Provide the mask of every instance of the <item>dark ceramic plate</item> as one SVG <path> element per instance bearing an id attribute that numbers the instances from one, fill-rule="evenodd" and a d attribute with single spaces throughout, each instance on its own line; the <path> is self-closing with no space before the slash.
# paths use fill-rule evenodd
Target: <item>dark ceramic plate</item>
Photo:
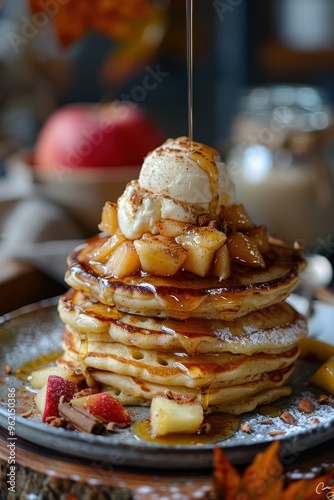
<path id="1" fill-rule="evenodd" d="M 89 435 L 53 427 L 42 423 L 38 416 L 24 418 L 19 414 L 33 406 L 33 396 L 28 383 L 12 374 L 5 374 L 1 376 L 0 395 L 0 426 L 8 429 L 8 399 L 9 389 L 15 389 L 16 406 L 15 417 L 15 435 L 48 448 L 72 456 L 89 458 L 93 460 L 107 461 L 113 465 L 174 469 L 183 469 L 206 468 L 212 466 L 213 448 L 218 444 L 202 445 L 162 445 L 139 440 L 133 435 L 131 427 L 106 435 Z M 291 396 L 280 399 L 275 405 L 290 411 L 296 418 L 297 425 L 287 425 L 278 417 L 274 417 L 271 425 L 262 425 L 258 422 L 264 418 L 256 411 L 242 416 L 241 421 L 247 422 L 253 431 L 250 435 L 239 430 L 231 437 L 219 443 L 230 460 L 235 464 L 242 464 L 251 461 L 255 454 L 267 446 L 274 438 L 269 435 L 270 430 L 284 430 L 285 434 L 274 437 L 281 440 L 282 459 L 288 463 L 292 459 L 296 459 L 304 450 L 334 437 L 334 408 L 330 405 L 317 405 L 316 400 L 320 392 L 307 384 L 308 377 L 317 369 L 317 364 L 300 359 L 291 381 L 293 392 Z M 37 358 L 46 357 L 59 350 L 62 327 L 56 308 L 57 298 L 32 305 L 0 318 L 0 339 L 1 345 L 0 366 L 10 365 L 13 371 Z M 310 323 L 310 334 L 334 344 L 331 338 L 334 321 L 334 307 L 316 301 Z M 296 402 L 305 396 L 315 401 L 317 409 L 312 414 L 304 415 L 297 410 Z M 133 420 L 147 418 L 148 408 L 130 407 Z M 320 422 L 316 425 L 311 425 L 311 421 L 315 416 Z M 295 297 L 297 308 L 299 304 L 299 298 Z"/>

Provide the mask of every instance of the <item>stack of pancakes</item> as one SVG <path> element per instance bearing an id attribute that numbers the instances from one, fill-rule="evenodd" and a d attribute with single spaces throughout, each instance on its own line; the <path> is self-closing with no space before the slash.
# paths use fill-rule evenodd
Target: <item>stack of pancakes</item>
<path id="1" fill-rule="evenodd" d="M 149 404 L 154 395 L 170 391 L 175 394 L 197 395 L 205 407 L 216 406 L 223 411 L 235 414 L 251 411 L 259 404 L 268 403 L 292 392 L 286 384 L 299 353 L 298 344 L 307 333 L 306 320 L 284 301 L 298 283 L 298 275 L 304 263 L 299 251 L 287 245 L 272 243 L 264 256 L 265 267 L 261 269 L 232 264 L 231 276 L 221 282 L 216 276 L 201 277 L 181 270 L 173 276 L 159 276 L 138 272 L 120 279 L 112 277 L 104 265 L 94 260 L 94 254 L 111 237 L 101 232 L 73 251 L 68 260 L 68 269 L 65 279 L 71 288 L 59 301 L 59 315 L 65 326 L 62 341 L 64 353 L 58 363 L 72 367 L 81 365 L 89 386 L 98 385 L 104 390 L 109 390 L 123 404 L 142 405 Z"/>

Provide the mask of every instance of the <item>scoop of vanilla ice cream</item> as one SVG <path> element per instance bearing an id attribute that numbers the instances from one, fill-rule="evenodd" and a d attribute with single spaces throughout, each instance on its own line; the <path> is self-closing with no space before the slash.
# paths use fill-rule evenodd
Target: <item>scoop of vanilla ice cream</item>
<path id="1" fill-rule="evenodd" d="M 213 219 L 219 212 L 220 206 L 234 203 L 234 188 L 229 178 L 224 164 L 221 160 L 218 152 L 208 146 L 195 142 L 190 143 L 189 138 L 183 137 L 174 140 L 170 138 L 162 145 L 147 155 L 143 163 L 138 180 L 130 182 L 118 202 L 118 222 L 121 232 L 129 239 L 139 239 L 145 232 L 158 233 L 154 223 L 163 218 L 168 218 L 185 222 L 196 223 L 198 215 L 209 212 Z"/>

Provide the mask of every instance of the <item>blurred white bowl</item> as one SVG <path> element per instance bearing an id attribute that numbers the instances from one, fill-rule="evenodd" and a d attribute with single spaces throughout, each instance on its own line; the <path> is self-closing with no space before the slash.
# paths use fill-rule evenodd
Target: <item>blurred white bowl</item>
<path id="1" fill-rule="evenodd" d="M 9 179 L 18 180 L 26 185 L 24 191 L 38 194 L 64 207 L 88 234 L 97 234 L 101 216 L 102 209 L 106 201 L 117 202 L 118 197 L 122 194 L 127 183 L 138 178 L 141 166 L 127 166 L 96 168 L 72 168 L 40 170 L 33 164 L 31 151 L 23 150 L 11 156 L 6 163 L 7 174 Z"/>

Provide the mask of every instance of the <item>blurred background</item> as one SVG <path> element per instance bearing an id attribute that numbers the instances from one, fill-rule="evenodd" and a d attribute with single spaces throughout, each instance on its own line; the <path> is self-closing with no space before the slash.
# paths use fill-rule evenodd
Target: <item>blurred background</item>
<path id="1" fill-rule="evenodd" d="M 329 0 L 194 0 L 194 73 L 193 115 L 194 119 L 194 139 L 216 147 L 227 163 L 237 194 L 256 220 L 267 224 L 272 231 L 288 239 L 302 238 L 309 252 L 322 253 L 332 260 L 334 251 L 333 191 L 333 144 L 332 115 L 334 104 L 334 2 Z M 188 135 L 187 94 L 186 0 L 129 0 L 123 7 L 115 0 L 1 0 L 0 5 L 0 210 L 2 234 L 0 256 L 4 262 L 17 254 L 17 261 L 32 264 L 62 287 L 57 257 L 63 260 L 67 247 L 53 255 L 46 243 L 71 240 L 83 238 L 93 233 L 92 227 L 84 227 L 59 199 L 50 196 L 53 206 L 49 214 L 45 204 L 50 201 L 45 191 L 36 190 L 34 175 L 16 155 L 23 151 L 32 151 L 43 125 L 56 110 L 71 103 L 103 103 L 116 100 L 133 102 L 147 112 L 165 137 Z M 31 230 L 19 228 L 23 213 L 32 221 L 43 215 L 40 226 Z M 36 260 L 36 243 L 44 243 L 44 251 L 40 245 L 41 259 Z M 18 246 L 24 254 L 24 242 L 28 242 L 26 256 L 19 255 Z M 57 191 L 64 191 L 64 182 L 57 184 Z M 104 205 L 104 199 L 99 201 L 98 211 Z M 56 266 L 50 267 L 51 256 Z"/>

